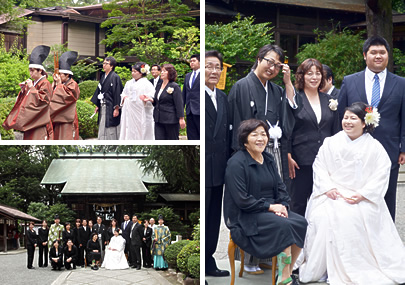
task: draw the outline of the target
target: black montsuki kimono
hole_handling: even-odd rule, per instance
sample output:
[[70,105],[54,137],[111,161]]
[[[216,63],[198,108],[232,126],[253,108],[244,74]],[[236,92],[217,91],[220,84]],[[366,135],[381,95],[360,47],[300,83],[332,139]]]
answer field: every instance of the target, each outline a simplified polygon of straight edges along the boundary
[[100,93],[104,93],[104,98],[106,105],[106,128],[118,126],[120,123],[121,111],[120,109],[118,117],[113,117],[114,107],[120,105],[121,98],[120,96],[123,90],[123,86],[120,77],[112,70],[105,79],[105,74],[103,74],[100,80],[97,88],[91,100],[99,109],[98,124],[100,123],[101,115],[100,117],[101,107],[101,102],[98,96]]
[[283,135],[280,141],[281,145],[281,154],[283,170],[283,177],[288,177],[287,150],[287,140],[290,136],[294,125],[294,118],[285,93],[281,87],[269,81],[267,83],[267,90],[268,94],[267,105],[267,112],[265,116],[266,100],[266,92],[261,82],[253,71],[245,77],[235,83],[230,92],[228,98],[229,103],[232,129],[232,141],[231,146],[234,151],[238,150],[238,135],[237,130],[241,122],[248,119],[255,118],[264,121],[268,120],[273,126],[277,124],[282,129]]

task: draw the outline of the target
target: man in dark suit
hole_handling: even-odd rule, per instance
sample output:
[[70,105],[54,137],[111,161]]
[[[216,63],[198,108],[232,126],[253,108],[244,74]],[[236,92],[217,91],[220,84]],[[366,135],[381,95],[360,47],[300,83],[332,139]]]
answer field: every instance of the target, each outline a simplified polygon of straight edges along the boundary
[[104,224],[102,224],[102,220],[101,216],[98,216],[96,226],[95,224],[92,231],[98,234],[98,240],[100,244],[101,254],[101,261],[100,261],[102,264],[104,257],[105,253],[106,237],[106,228]]
[[222,54],[214,50],[212,51],[207,51],[205,55],[205,100],[206,104],[205,113],[205,140],[206,146],[205,159],[206,163],[205,190],[205,220],[210,222],[206,222],[206,233],[205,237],[206,241],[205,264],[206,275],[215,276],[230,276],[228,271],[218,269],[213,255],[216,249],[218,240],[220,225],[224,178],[226,165],[229,155],[229,146],[230,148],[229,133],[228,102],[225,93],[219,90],[215,87],[219,80],[223,66]]
[[151,73],[153,77],[150,81],[153,85],[155,89],[155,90],[159,90],[161,86],[163,81],[160,77],[161,69],[160,65],[156,64],[153,64],[151,68]]
[[121,223],[122,235],[126,242],[125,247],[124,253],[125,252],[128,261],[128,255],[130,248],[130,234],[132,226],[132,222],[130,219],[128,214],[126,212],[124,215],[124,222]]
[[87,243],[90,238],[91,234],[91,231],[87,224],[87,220],[85,219],[82,220],[82,225],[79,229],[78,238],[79,248],[79,260],[78,265],[84,267],[84,253],[87,246]]
[[141,269],[141,255],[140,250],[142,246],[143,242],[142,240],[143,236],[143,227],[139,224],[138,219],[136,215],[133,215],[132,220],[133,223],[131,227],[130,240],[130,251],[131,267],[134,268],[136,267],[137,271]]
[[186,107],[187,125],[187,136],[188,140],[200,140],[200,58],[199,54],[191,55],[190,63],[190,67],[194,70],[190,73],[186,74],[182,92],[183,96],[183,103]]
[[400,77],[389,72],[386,68],[389,58],[389,46],[386,40],[379,36],[373,36],[366,40],[363,46],[363,55],[367,66],[365,70],[345,77],[340,90],[338,109],[340,118],[343,118],[345,107],[360,101],[371,105],[377,108],[381,116],[379,124],[372,135],[383,145],[389,156],[392,163],[388,189],[385,196],[385,200],[393,220],[395,221],[396,193],[399,165],[405,164],[405,78]]
[[329,95],[333,99],[338,99],[339,93],[340,90],[338,89],[334,86],[335,82],[333,73],[330,67],[324,64],[322,64],[324,73],[325,83],[324,87],[320,90],[320,91]]
[[153,231],[151,227],[149,227],[149,222],[146,218],[144,221],[143,236],[142,241],[143,239],[142,247],[142,251],[143,267],[147,268],[151,268],[152,266],[151,253],[152,235]]

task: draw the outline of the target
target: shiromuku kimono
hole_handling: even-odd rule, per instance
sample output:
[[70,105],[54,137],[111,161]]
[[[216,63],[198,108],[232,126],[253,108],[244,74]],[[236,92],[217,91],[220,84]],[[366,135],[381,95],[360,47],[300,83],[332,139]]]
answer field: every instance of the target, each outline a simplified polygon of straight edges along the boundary
[[[384,200],[384,196],[387,190],[391,164],[390,160],[383,146],[369,134],[365,134],[352,141],[343,130],[332,137],[326,138],[313,164],[314,178],[313,192],[308,203],[306,215],[309,224],[306,237],[304,249],[295,265],[300,266],[299,277],[301,282],[317,281],[327,272],[330,284],[366,284],[381,285],[405,283],[405,247],[399,236]],[[351,197],[355,192],[360,194],[366,199],[356,204],[350,204],[340,197],[335,200],[328,198],[325,193],[335,188],[345,197]]]
[[109,245],[106,248],[104,259],[104,260],[101,267],[106,267],[104,268],[112,270],[117,269],[125,269],[129,268],[129,266],[126,258],[124,252],[126,240],[123,237],[119,235],[120,236],[113,236],[110,241]]
[[154,268],[168,268],[168,264],[167,263],[164,259],[163,257],[165,249],[170,245],[171,241],[171,235],[170,231],[168,227],[163,225],[161,226],[159,225],[154,228],[154,231],[152,237],[153,241],[156,237],[158,239],[157,240],[154,244],[154,246],[152,250],[152,254],[154,257]]
[[151,98],[154,98],[155,90],[152,83],[144,77],[142,77],[136,81],[133,79],[127,82],[121,95],[121,102],[122,108],[121,123],[120,140],[154,140],[154,133],[153,106],[151,102],[144,102],[138,97],[141,95],[145,95]]
[[3,126],[5,130],[14,129],[24,132],[24,140],[46,140],[53,139],[53,130],[50,115],[50,109],[49,107],[52,96],[52,90],[50,82],[46,78],[46,76],[43,76],[35,82],[31,88],[26,85],[25,84],[20,92],[19,92],[16,103],[4,122]]
[[78,85],[73,79],[69,79],[66,83],[57,85],[54,89],[52,99],[50,105],[50,109],[51,119],[53,124],[54,134],[54,140],[79,140],[79,125],[77,112],[76,107],[76,102],[79,98],[80,92]]
[[59,245],[62,245],[62,234],[64,230],[64,226],[60,224],[57,226],[56,224],[52,224],[49,230],[48,241],[48,247],[51,248],[53,243],[56,239],[58,239],[60,240]]

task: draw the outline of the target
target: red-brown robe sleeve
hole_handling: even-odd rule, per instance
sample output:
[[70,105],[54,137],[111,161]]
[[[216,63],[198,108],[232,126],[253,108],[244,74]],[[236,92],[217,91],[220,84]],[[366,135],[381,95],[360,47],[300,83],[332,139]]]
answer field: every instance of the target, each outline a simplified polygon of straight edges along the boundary
[[73,122],[76,116],[76,102],[79,98],[80,92],[78,85],[72,78],[65,84],[59,84],[55,87],[50,105],[51,119],[53,123],[69,123]]

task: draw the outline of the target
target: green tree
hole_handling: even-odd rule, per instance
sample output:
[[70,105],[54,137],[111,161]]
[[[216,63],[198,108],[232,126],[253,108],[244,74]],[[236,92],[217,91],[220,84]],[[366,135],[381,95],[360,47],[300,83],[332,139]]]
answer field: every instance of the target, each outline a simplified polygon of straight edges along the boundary
[[[257,53],[263,45],[274,43],[271,23],[264,23],[254,24],[255,20],[254,16],[242,18],[239,14],[234,21],[228,24],[218,23],[205,26],[205,50],[218,50],[223,56],[224,62],[233,65],[241,61],[254,63]],[[235,67],[228,69],[225,93],[230,91],[230,89],[238,79],[250,71],[250,68],[246,69],[244,74],[237,74]]]
[[323,64],[328,65],[332,70],[334,74],[336,84],[339,88],[344,76],[360,71],[365,68],[365,65],[362,54],[362,48],[364,41],[362,36],[364,33],[355,34],[349,30],[345,30],[341,31],[334,30],[327,32],[321,32],[317,30],[313,31],[317,34],[317,42],[303,45],[300,50],[300,52],[296,55],[299,64],[308,58],[316,58]]
[[50,206],[46,217],[47,221],[53,221],[56,214],[58,214],[62,223],[71,222],[72,224],[77,214],[73,211],[65,204],[61,203],[57,203],[57,204]]
[[28,214],[41,220],[47,220],[48,224],[49,226],[51,222],[51,221],[46,219],[48,218],[48,215],[49,208],[46,204],[39,202],[31,202],[28,208],[27,212]]

